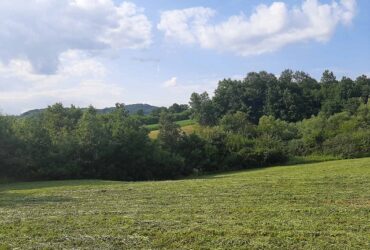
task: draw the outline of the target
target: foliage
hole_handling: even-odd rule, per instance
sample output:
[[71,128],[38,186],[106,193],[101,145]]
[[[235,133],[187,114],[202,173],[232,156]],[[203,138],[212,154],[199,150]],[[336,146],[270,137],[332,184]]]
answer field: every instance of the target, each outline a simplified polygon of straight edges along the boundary
[[[370,107],[369,98],[370,80],[365,76],[360,76],[355,80],[345,77],[338,81],[332,72],[325,71],[320,83],[304,72],[294,72],[286,69],[278,78],[264,71],[250,73],[242,80],[227,79],[220,82],[214,96],[210,97],[206,92],[201,94],[193,93],[190,99],[190,105],[174,104],[168,108],[157,108],[147,115],[143,110],[139,110],[134,114],[130,114],[125,105],[119,104],[108,112],[101,112],[93,107],[82,109],[72,106],[68,108],[59,103],[52,105],[36,116],[26,117],[0,116],[0,179],[34,180],[81,179],[88,178],[118,180],[145,180],[176,179],[196,173],[252,168],[285,163],[290,158],[314,155],[325,157],[346,158],[370,156]],[[154,121],[159,124],[148,126],[149,121]],[[149,132],[158,127],[158,131]]]
[[165,112],[162,112],[160,117],[159,130],[158,140],[162,147],[166,149],[168,151],[176,151],[178,145],[182,134],[181,130],[179,125],[173,122],[171,115]]
[[216,110],[215,106],[209,96],[208,93],[205,92],[201,94],[193,93],[190,98],[190,105],[192,109],[193,113],[193,118],[198,121],[199,124],[207,126],[208,125],[215,125],[217,122],[216,114]]
[[[297,122],[317,115],[320,111],[327,116],[346,110],[356,110],[360,103],[367,104],[370,93],[370,79],[365,76],[360,76],[355,81],[344,76],[339,82],[333,73],[328,70],[324,72],[320,82],[317,81],[306,73],[298,71],[284,70],[278,78],[264,71],[258,72],[251,72],[242,80],[237,80],[225,79],[219,82],[218,86],[212,99],[209,98],[207,93],[199,94],[193,92],[190,103],[194,115],[200,122],[203,117],[212,117],[211,122],[206,120],[201,122],[202,125],[213,125],[215,117],[220,120],[224,115],[231,113],[235,113],[239,111],[247,113],[250,121],[256,124],[262,116],[273,116],[278,119],[284,120],[288,122]],[[212,104],[213,108],[208,107]]]

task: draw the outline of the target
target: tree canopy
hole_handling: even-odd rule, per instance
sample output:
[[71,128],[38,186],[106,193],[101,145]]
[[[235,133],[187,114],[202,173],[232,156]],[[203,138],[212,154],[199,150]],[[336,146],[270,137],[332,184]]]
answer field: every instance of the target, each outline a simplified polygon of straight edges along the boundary
[[[243,80],[224,79],[220,82],[212,97],[207,93],[192,93],[189,104],[174,104],[168,108],[156,108],[149,115],[140,109],[135,113],[129,113],[125,105],[119,103],[108,112],[101,112],[92,106],[82,109],[74,106],[64,107],[61,103],[57,103],[35,116],[0,116],[0,179],[30,180],[95,178],[117,180],[138,180],[169,179],[207,172],[258,167],[286,162],[291,157],[315,155],[327,155],[339,158],[370,156],[370,79],[363,75],[353,80],[347,77],[338,80],[332,72],[326,70],[319,82],[304,72],[285,70],[278,77],[265,71],[249,73]],[[184,133],[175,121],[190,119],[190,116],[199,123],[199,128],[191,134]],[[144,125],[159,122],[159,136],[155,140],[148,138],[149,130]]]

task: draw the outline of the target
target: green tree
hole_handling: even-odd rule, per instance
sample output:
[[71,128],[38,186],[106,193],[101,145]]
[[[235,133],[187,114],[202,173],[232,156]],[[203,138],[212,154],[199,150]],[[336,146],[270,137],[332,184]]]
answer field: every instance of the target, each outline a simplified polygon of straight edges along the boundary
[[332,85],[336,83],[337,83],[337,81],[336,77],[332,71],[326,70],[325,70],[322,75],[321,80],[321,84],[328,86]]
[[160,117],[159,124],[159,132],[158,139],[161,145],[161,146],[170,151],[176,152],[177,148],[182,135],[182,132],[179,125],[175,123],[174,122],[171,116],[168,112],[162,112]]
[[357,96],[361,97],[363,103],[367,104],[370,96],[370,80],[367,76],[363,75],[356,79],[355,86],[356,90],[358,94]]
[[257,124],[259,119],[264,113],[267,96],[268,86],[275,84],[277,80],[275,76],[264,71],[258,73],[254,72],[249,73],[243,81],[242,86],[242,96],[241,98],[243,102],[243,106],[247,107],[248,111],[247,112],[252,122]]
[[287,141],[294,139],[298,137],[298,130],[295,125],[279,119],[275,119],[274,117],[270,116],[264,116],[260,118],[260,120],[257,129],[260,134],[260,136],[263,136],[276,139],[276,140]]
[[191,96],[190,101],[190,105],[192,109],[193,114],[193,118],[198,121],[201,125],[210,126],[214,126],[217,122],[217,115],[216,108],[214,104],[210,98],[207,92],[205,92],[201,94],[193,93]]
[[11,178],[23,177],[24,171],[23,160],[18,156],[22,156],[22,152],[19,152],[21,144],[14,135],[14,131],[12,129],[12,121],[6,117],[5,117],[0,114],[0,179]]
[[250,122],[247,114],[243,112],[239,111],[235,112],[237,113],[232,114],[228,114],[226,115],[220,120],[220,124],[223,129],[228,132],[234,133],[247,137],[251,138],[255,137],[256,133],[256,129],[255,125]]
[[76,132],[79,148],[79,164],[81,167],[83,172],[82,175],[92,178],[100,175],[100,171],[99,166],[101,162],[107,146],[108,135],[101,124],[101,122],[97,116],[97,112],[94,107],[90,106],[84,113],[82,117],[79,121],[77,127]]
[[217,110],[218,115],[220,116],[224,115],[228,113],[234,113],[238,111],[242,111],[247,112],[249,109],[249,107],[245,106],[242,99],[243,95],[242,94],[242,82],[238,80],[224,79],[218,83],[218,87],[215,91],[215,95],[213,99],[214,104]]

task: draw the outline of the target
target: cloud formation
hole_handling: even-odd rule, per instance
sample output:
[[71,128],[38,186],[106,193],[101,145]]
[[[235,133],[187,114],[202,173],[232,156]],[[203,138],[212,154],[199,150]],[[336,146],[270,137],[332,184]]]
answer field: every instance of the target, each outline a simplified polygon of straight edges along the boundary
[[172,78],[164,82],[163,87],[169,88],[176,87],[178,86],[177,79],[177,77],[172,77]]
[[317,0],[304,0],[301,6],[289,8],[284,2],[274,2],[269,6],[263,4],[258,6],[250,17],[242,14],[229,17],[226,21],[215,24],[211,23],[211,19],[215,16],[216,11],[209,8],[200,7],[185,9],[165,11],[161,13],[161,19],[157,27],[160,31],[164,32],[166,38],[185,44],[197,44],[206,49],[213,49],[219,51],[229,51],[241,56],[256,55],[265,53],[275,51],[289,44],[308,41],[326,42],[331,38],[337,27],[341,24],[346,25],[350,24],[355,15],[356,9],[356,0],[346,0],[334,1],[330,4],[321,3]]
[[34,72],[31,63],[25,60],[12,60],[6,65],[0,63],[0,109],[11,114],[18,114],[30,109],[41,108],[56,102],[61,102],[66,105],[74,104],[78,106],[85,107],[92,104],[97,107],[104,107],[111,106],[116,102],[124,100],[124,88],[116,84],[109,81],[108,77],[109,73],[105,66],[97,60],[87,56],[84,52],[69,50],[61,54],[59,59],[60,63],[59,67],[55,74],[47,75],[41,75]]
[[14,60],[29,60],[36,73],[51,74],[57,72],[60,55],[69,50],[79,50],[89,53],[96,53],[103,50],[112,49],[136,49],[148,47],[151,43],[151,23],[144,14],[143,9],[138,8],[135,4],[127,2],[116,5],[113,0],[13,0],[9,1],[0,1],[0,60],[4,65]]

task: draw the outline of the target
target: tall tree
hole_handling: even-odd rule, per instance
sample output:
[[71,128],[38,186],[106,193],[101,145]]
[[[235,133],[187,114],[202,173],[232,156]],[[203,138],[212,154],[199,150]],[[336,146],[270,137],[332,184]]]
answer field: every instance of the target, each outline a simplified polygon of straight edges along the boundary
[[106,134],[100,121],[97,116],[97,112],[94,107],[90,106],[84,113],[82,117],[79,121],[77,126],[76,133],[79,146],[79,158],[78,156],[79,164],[81,165],[84,176],[95,177],[100,175],[98,167],[107,145],[107,141],[109,138],[107,132]]
[[170,151],[176,151],[177,148],[181,138],[182,132],[179,125],[173,122],[171,115],[167,112],[162,112],[160,117],[159,124],[159,132],[158,139],[161,145],[166,149]]
[[193,118],[198,121],[201,125],[211,126],[216,124],[217,122],[217,115],[216,108],[213,102],[210,98],[207,92],[205,92],[201,94],[193,93],[191,96],[190,101],[190,105],[192,109],[193,114]]

